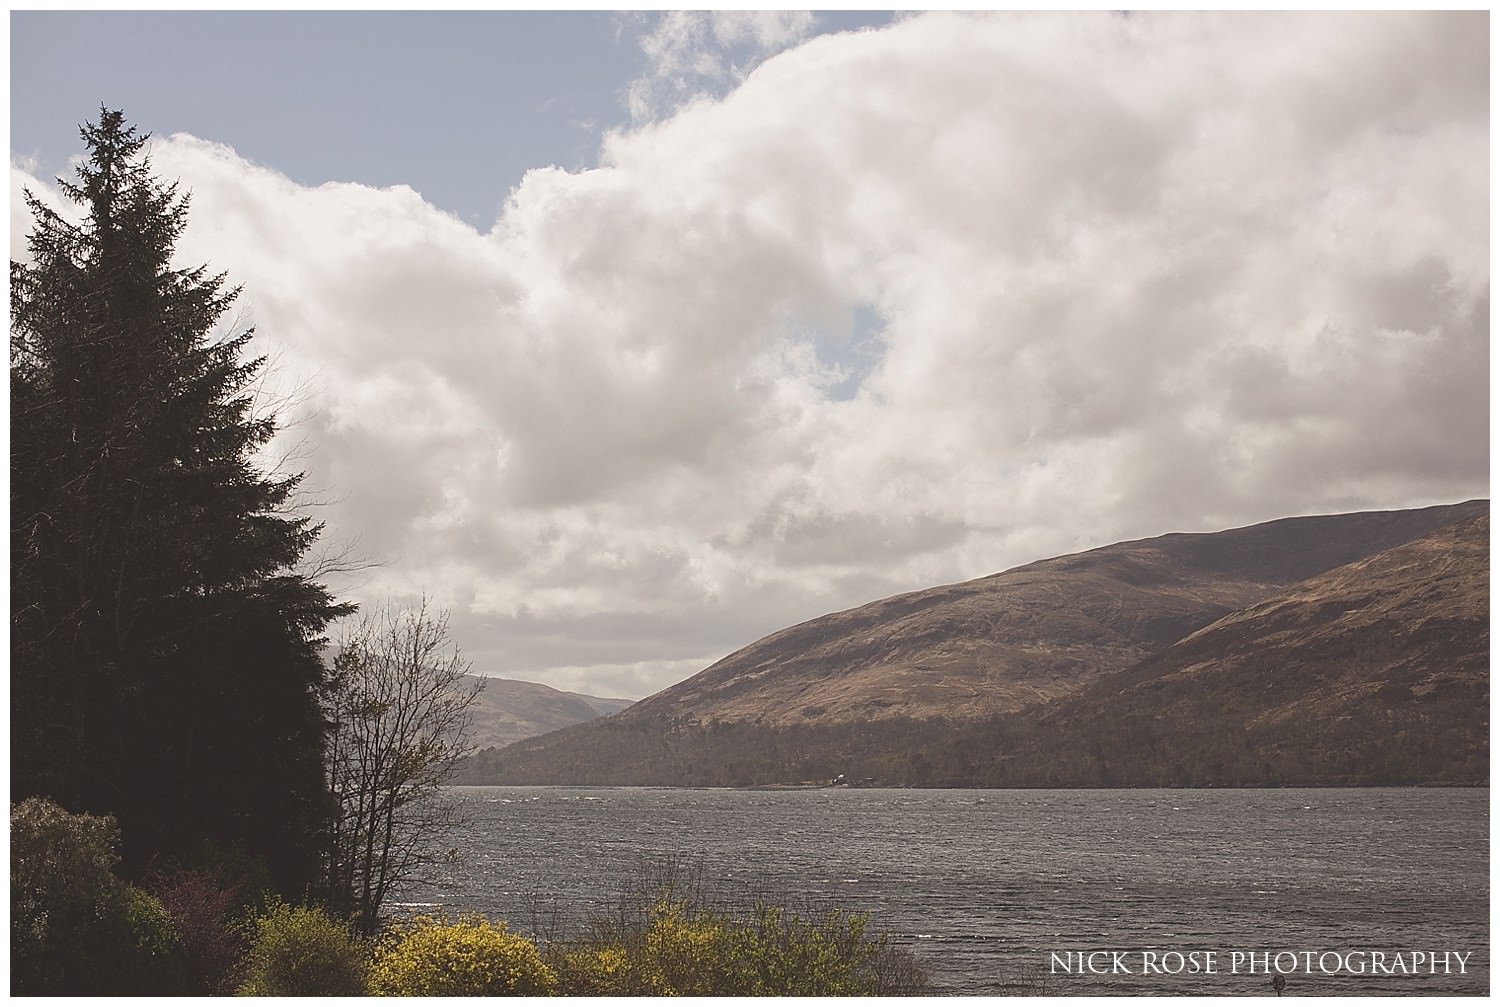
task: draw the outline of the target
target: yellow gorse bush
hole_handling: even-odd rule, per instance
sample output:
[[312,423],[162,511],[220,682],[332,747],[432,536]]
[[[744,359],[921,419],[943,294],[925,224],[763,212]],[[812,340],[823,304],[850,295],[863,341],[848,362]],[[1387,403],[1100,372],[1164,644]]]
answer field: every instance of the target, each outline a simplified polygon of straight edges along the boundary
[[525,937],[509,931],[504,922],[491,923],[481,914],[467,914],[452,922],[420,915],[393,931],[378,945],[370,966],[369,985],[373,994],[391,996],[446,996],[545,995],[557,992],[557,974],[543,961],[536,945]]
[[632,963],[622,946],[594,947],[552,948],[552,958],[561,982],[561,993],[578,996],[611,996],[630,995]]
[[593,943],[553,949],[553,960],[561,976],[564,995],[642,996],[714,995],[737,992],[742,984],[738,976],[739,967],[730,926],[716,915],[696,911],[685,903],[663,900],[650,907],[640,928],[617,934],[614,943]]
[[731,974],[737,970],[731,933],[724,923],[714,917],[691,914],[684,905],[661,901],[654,908],[636,964],[639,983],[644,989],[632,991],[647,995],[712,995],[737,986]]
[[618,930],[610,937],[552,949],[549,957],[559,973],[560,992],[569,995],[640,996],[768,995],[843,996],[905,991],[907,977],[894,974],[905,960],[892,953],[884,937],[868,934],[864,916],[836,911],[811,920],[777,908],[761,906],[744,915],[719,914],[681,901],[662,900],[649,907],[639,927]]

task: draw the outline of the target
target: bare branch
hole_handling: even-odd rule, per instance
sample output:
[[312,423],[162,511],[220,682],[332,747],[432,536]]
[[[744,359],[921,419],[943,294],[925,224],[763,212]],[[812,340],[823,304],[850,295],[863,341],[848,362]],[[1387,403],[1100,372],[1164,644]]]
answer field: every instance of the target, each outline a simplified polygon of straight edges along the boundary
[[328,767],[330,788],[340,805],[340,814],[331,827],[326,856],[326,898],[344,906],[366,932],[379,928],[380,908],[389,890],[427,865],[446,860],[438,842],[458,824],[458,809],[441,791],[460,760],[470,753],[471,709],[483,682],[467,679],[469,665],[449,639],[447,612],[431,610],[425,596],[416,609],[401,611],[386,603],[364,614],[341,638],[325,703],[330,732]]

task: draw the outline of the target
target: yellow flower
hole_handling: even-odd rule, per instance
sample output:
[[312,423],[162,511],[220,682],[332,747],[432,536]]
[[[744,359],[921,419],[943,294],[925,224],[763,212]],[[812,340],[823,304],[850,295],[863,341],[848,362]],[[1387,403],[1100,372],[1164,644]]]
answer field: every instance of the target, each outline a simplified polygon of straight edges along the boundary
[[377,948],[370,972],[370,990],[377,995],[425,996],[545,995],[557,991],[557,975],[543,960],[534,942],[509,930],[504,922],[491,923],[481,914],[468,914],[451,923],[427,917],[415,918],[389,935]]

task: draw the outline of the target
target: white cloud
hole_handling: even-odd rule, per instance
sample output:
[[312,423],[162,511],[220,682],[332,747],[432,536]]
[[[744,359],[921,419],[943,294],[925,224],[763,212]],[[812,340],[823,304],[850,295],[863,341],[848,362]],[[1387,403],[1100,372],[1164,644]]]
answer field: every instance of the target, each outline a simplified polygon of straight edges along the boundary
[[[932,14],[866,33],[817,37],[759,62],[732,90],[608,138],[598,170],[528,174],[492,233],[480,234],[404,189],[298,185],[215,144],[180,135],[155,144],[156,169],[194,191],[184,259],[210,262],[246,286],[245,311],[279,357],[278,389],[304,388],[295,434],[307,438],[309,483],[336,498],[320,511],[332,530],[387,560],[354,593],[429,593],[454,608],[453,631],[480,670],[606,694],[644,695],[768,632],[830,610],[1124,537],[1228,526],[1295,513],[1448,501],[1488,493],[1488,40],[1482,15],[1001,16]],[[768,55],[803,36],[803,22],[664,17],[657,27],[655,59],[691,85],[738,79],[724,46]]]

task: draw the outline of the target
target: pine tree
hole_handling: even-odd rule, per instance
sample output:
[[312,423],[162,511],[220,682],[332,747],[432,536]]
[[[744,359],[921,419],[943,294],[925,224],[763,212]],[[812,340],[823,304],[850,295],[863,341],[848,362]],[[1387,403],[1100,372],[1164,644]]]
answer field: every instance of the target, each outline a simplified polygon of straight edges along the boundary
[[187,222],[188,198],[153,178],[143,136],[116,111],[101,109],[99,121],[81,130],[89,155],[63,193],[83,209],[83,223],[73,224],[26,193],[36,223],[29,240],[30,263],[11,263],[12,797],[48,795],[75,812],[115,815],[121,824],[126,871],[168,858],[191,862],[213,848],[262,858],[284,890],[303,886],[315,872],[317,837],[330,802],[322,772],[324,729],[317,698],[327,676],[319,655],[328,622],[350,610],[296,569],[322,528],[288,509],[301,476],[273,478],[258,470],[253,456],[276,432],[275,417],[257,414],[252,385],[265,359],[245,359],[252,330],[221,335],[218,326],[239,292],[204,267],[175,269],[173,249]]

